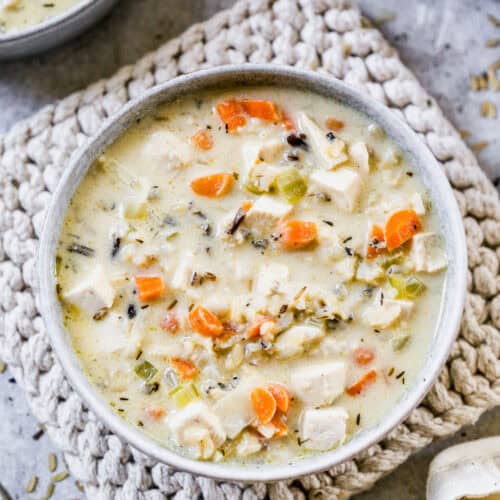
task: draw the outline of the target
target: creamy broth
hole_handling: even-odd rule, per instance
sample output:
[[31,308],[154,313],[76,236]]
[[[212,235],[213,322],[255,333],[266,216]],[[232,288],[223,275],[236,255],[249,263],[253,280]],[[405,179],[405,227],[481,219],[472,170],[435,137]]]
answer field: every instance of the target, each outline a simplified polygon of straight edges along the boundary
[[207,460],[280,463],[337,447],[361,430],[382,420],[413,381],[427,354],[440,309],[446,259],[436,216],[425,189],[404,156],[375,123],[335,101],[293,89],[249,88],[206,93],[165,105],[126,131],[91,167],[73,197],[66,216],[57,253],[57,281],[67,329],[88,377],[119,415],[166,446],[186,456]]
[[0,34],[21,31],[41,23],[50,18],[58,15],[78,4],[88,0],[0,0]]

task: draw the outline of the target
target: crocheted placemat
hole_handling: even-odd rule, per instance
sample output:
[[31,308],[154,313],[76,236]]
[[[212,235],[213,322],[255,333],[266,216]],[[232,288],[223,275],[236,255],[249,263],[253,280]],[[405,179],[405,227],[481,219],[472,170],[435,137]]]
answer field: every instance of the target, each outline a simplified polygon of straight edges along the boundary
[[[99,82],[41,111],[0,138],[0,320],[0,358],[7,362],[18,383],[25,390],[33,412],[45,425],[52,439],[62,450],[72,475],[84,484],[89,499],[113,499],[156,500],[172,497],[179,499],[263,499],[268,495],[273,499],[344,498],[368,488],[422,447],[475,421],[487,409],[500,403],[500,273],[500,204],[497,192],[477,165],[476,160],[434,102],[405,67],[377,29],[371,27],[358,11],[337,0],[244,0],[206,22],[198,24],[133,65],[125,67],[108,80]],[[465,223],[469,256],[468,291],[461,332],[443,372],[423,403],[382,442],[356,458],[328,471],[287,482],[249,485],[224,483],[176,471],[141,454],[113,435],[96,419],[70,387],[48,343],[32,289],[35,278],[34,260],[46,205],[73,151],[95,132],[99,125],[127,102],[151,86],[187,72],[214,65],[248,62],[269,62],[294,65],[325,72],[363,89],[398,113],[420,135],[441,164],[455,192]]]

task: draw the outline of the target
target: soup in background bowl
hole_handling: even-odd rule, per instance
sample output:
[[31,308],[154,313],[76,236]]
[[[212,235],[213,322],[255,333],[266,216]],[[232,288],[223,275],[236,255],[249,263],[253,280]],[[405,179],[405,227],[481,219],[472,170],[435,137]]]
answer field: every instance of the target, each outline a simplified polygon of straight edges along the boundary
[[[91,154],[74,162],[72,185],[59,190],[65,220],[43,233],[51,248],[43,259],[42,280],[50,281],[51,321],[56,322],[72,366],[105,413],[171,463],[218,477],[248,478],[249,471],[269,467],[280,472],[252,479],[267,479],[308,472],[354,450],[364,438],[398,420],[419,401],[444,358],[454,336],[463,299],[463,242],[462,228],[443,225],[443,216],[459,220],[457,209],[440,171],[434,171],[430,182],[409,146],[388,129],[385,115],[339,83],[289,69],[249,68],[240,72],[229,69],[211,71],[205,84],[202,76],[185,77],[171,95],[156,92],[124,113],[127,122],[111,129]],[[448,330],[438,352],[431,348],[442,328]],[[444,327],[442,317],[451,297],[455,308]],[[447,194],[442,200],[435,197],[436,188]],[[445,293],[452,282],[459,287]],[[434,362],[432,373],[425,366]]]

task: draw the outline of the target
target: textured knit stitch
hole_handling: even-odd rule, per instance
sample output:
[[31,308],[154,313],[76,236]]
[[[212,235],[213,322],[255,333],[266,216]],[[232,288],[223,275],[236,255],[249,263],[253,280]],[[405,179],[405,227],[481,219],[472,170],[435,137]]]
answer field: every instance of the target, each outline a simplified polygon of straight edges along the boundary
[[[457,133],[382,36],[358,11],[340,0],[243,0],[227,11],[221,12],[206,22],[194,26],[132,66],[126,66],[108,80],[102,80],[42,110],[0,138],[0,358],[7,362],[18,383],[25,390],[34,414],[45,425],[52,439],[62,450],[72,475],[84,485],[91,500],[232,499],[341,499],[368,488],[407,459],[410,454],[478,419],[484,411],[500,403],[500,273],[500,204],[498,195]],[[247,485],[219,482],[175,470],[136,451],[106,429],[86,407],[68,383],[51,350],[34,298],[35,256],[46,206],[72,153],[94,133],[104,120],[146,89],[184,73],[216,65],[246,62],[287,64],[328,73],[374,96],[407,121],[436,156],[454,189],[465,224],[469,256],[468,292],[461,330],[445,368],[422,404],[381,442],[355,458],[328,471],[284,483]]]

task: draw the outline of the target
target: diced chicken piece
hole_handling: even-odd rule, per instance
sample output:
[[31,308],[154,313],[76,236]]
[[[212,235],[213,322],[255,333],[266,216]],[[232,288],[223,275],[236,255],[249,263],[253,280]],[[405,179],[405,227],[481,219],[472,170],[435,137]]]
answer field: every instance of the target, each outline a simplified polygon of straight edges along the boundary
[[341,209],[347,212],[353,212],[357,205],[361,194],[362,187],[361,176],[353,170],[348,168],[342,168],[332,172],[327,172],[319,170],[313,172],[310,176],[311,181],[320,189],[331,197],[335,204]]
[[284,293],[284,285],[288,282],[289,274],[289,268],[285,264],[275,263],[271,263],[261,267],[259,271],[255,287],[256,293],[258,296],[265,297]]
[[321,409],[309,408],[305,408],[302,412],[299,422],[299,433],[303,448],[314,450],[328,450],[343,443],[346,435],[346,424],[348,417],[347,411],[341,407],[330,407]]
[[376,284],[380,279],[384,277],[384,271],[377,263],[373,262],[362,261],[358,266],[356,272],[356,279],[364,282],[370,284]]
[[340,361],[323,361],[319,362],[309,362],[293,369],[290,376],[290,388],[293,394],[302,400],[305,405],[317,407],[331,404],[334,400],[344,392],[346,381],[346,366],[344,362]]
[[353,279],[356,273],[357,258],[353,256],[349,256],[342,259],[335,263],[334,269],[337,276],[343,281],[349,281]]
[[307,325],[296,325],[298,326],[293,326],[279,336],[275,344],[275,348],[278,358],[284,359],[293,357],[303,353],[307,346],[315,341],[324,337],[325,331],[315,326]]
[[185,254],[177,265],[170,284],[172,289],[177,289],[184,290],[190,286],[191,279],[194,271],[194,255],[189,252]]
[[262,161],[269,163],[273,163],[279,159],[284,150],[284,146],[283,142],[277,139],[273,139],[267,141],[262,144],[258,152],[258,158]]
[[384,299],[384,302],[389,304],[390,305],[395,304],[399,306],[401,308],[400,319],[408,319],[411,315],[413,311],[415,306],[414,302],[407,300]]
[[256,427],[258,431],[264,438],[269,439],[273,437],[276,432],[276,428],[272,423],[269,423],[265,424],[261,424]]
[[334,228],[324,223],[319,225],[318,240],[320,251],[324,254],[326,258],[334,260],[338,260],[342,258],[346,255],[344,246],[342,245],[339,237]]
[[249,189],[258,193],[269,192],[272,188],[276,179],[280,172],[279,168],[264,162],[261,162],[254,165],[248,169],[248,173],[245,182]]
[[186,166],[191,163],[194,157],[194,151],[192,147],[188,142],[181,139],[175,133],[164,130],[160,130],[151,134],[142,149],[142,155],[145,160],[153,161],[156,165],[164,167],[168,169],[173,169]]
[[354,142],[349,147],[349,154],[356,164],[364,173],[368,174],[370,169],[370,163],[369,165],[370,155],[365,142]]
[[410,198],[410,202],[411,206],[415,212],[419,215],[425,215],[426,211],[425,205],[421,195],[418,193],[414,193]]
[[103,309],[112,307],[115,296],[115,291],[101,266],[96,266],[93,272],[86,275],[79,284],[70,289],[63,294],[64,300],[76,306],[91,315],[94,315]]
[[263,195],[258,198],[248,212],[243,222],[245,226],[260,235],[268,236],[277,229],[278,222],[292,211],[293,205],[275,199],[270,196]]
[[226,434],[219,418],[206,403],[199,401],[191,403],[183,409],[175,413],[168,417],[168,425],[172,434],[178,445],[188,449],[190,453],[194,458],[203,459],[208,459],[213,456],[217,448],[223,444],[226,438]]
[[253,434],[249,432],[243,432],[240,440],[236,448],[236,454],[240,457],[244,458],[254,454],[258,452],[262,449],[262,445],[258,437]]
[[414,210],[419,215],[425,215],[426,211],[425,205],[421,195],[418,193],[414,193],[409,197],[395,196],[376,203],[369,212],[378,213],[389,214],[398,210],[410,208]]
[[408,318],[412,311],[414,306],[411,301],[390,299],[385,297],[379,293],[375,298],[375,303],[366,309],[363,315],[363,319],[370,327],[383,329],[390,327],[399,320]]
[[242,379],[238,385],[232,390],[226,393],[214,406],[214,410],[221,420],[225,432],[230,439],[234,438],[247,426],[252,422],[255,417],[255,413],[251,401],[250,394],[253,389],[258,386],[260,381],[255,377],[246,380]]
[[336,138],[331,141],[326,136],[327,132],[322,130],[306,113],[298,113],[298,120],[299,128],[307,135],[307,140],[311,147],[313,153],[316,157],[318,161],[318,167],[327,170],[332,169],[344,163],[348,160],[348,156],[345,151],[346,147],[345,142],[340,139]]
[[413,237],[412,248],[410,253],[410,257],[414,264],[416,271],[433,273],[444,269],[447,265],[447,260],[439,235],[433,232],[428,232],[424,233],[419,233]]

